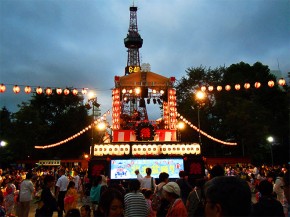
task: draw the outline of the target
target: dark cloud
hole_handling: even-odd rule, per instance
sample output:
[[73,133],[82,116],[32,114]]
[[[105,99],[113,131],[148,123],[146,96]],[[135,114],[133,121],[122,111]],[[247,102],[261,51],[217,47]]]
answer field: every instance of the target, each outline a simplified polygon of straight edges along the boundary
[[[90,88],[95,89],[106,111],[111,105],[111,88],[115,86],[113,80],[115,75],[123,75],[127,60],[127,53],[123,43],[129,27],[129,7],[131,2],[112,0],[51,0],[45,1],[29,0],[25,1],[13,0],[0,0],[0,83],[38,86]],[[206,0],[184,1],[177,0],[167,1],[163,0],[157,1],[134,1],[138,8],[138,24],[140,33],[144,41],[143,46],[140,50],[142,62],[151,64],[152,71],[168,77],[175,75],[177,79],[184,75],[187,68],[203,65],[208,67],[227,66],[242,61],[252,64],[259,61],[273,69],[277,69],[279,63],[281,71],[285,74],[290,71],[289,55],[290,51],[289,35],[290,31],[290,4],[288,0],[270,0],[264,1],[254,0]],[[18,103],[29,98],[23,92],[19,95],[12,94],[12,85],[8,91],[0,96],[0,107],[6,106],[14,112]]]

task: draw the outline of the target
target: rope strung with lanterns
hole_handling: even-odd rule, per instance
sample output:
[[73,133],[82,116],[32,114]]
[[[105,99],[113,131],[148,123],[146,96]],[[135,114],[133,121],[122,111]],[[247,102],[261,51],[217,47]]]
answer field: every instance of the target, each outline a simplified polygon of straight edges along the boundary
[[213,137],[214,136],[211,136],[194,125],[189,121],[182,116],[178,113],[177,112],[177,116],[193,129],[210,139],[216,142],[220,143],[224,145],[237,145],[237,143],[235,143],[223,141]]
[[110,110],[109,110],[104,114],[103,114],[101,118],[99,118],[91,124],[80,131],[72,136],[68,137],[68,138],[53,144],[42,146],[34,146],[35,149],[44,149],[51,148],[62,145],[80,136],[84,133],[91,129],[93,126],[97,124],[102,122],[105,118],[106,119],[107,114],[110,114]]
[[[16,94],[20,93],[21,92],[21,88],[23,88],[23,90],[26,94],[30,94],[33,90],[34,89],[37,94],[41,94],[44,93],[48,95],[52,94],[52,93],[54,89],[57,94],[62,94],[67,95],[71,93],[76,96],[78,93],[87,94],[88,90],[88,88],[74,88],[74,89],[54,87],[53,88],[49,87],[44,88],[44,87],[37,86],[23,85],[5,84],[1,83],[3,84],[0,84],[0,93],[4,93],[6,90],[6,86],[13,86],[12,91]],[[205,91],[207,88],[209,92],[215,90],[220,91],[224,90],[229,91],[233,88],[232,87],[231,85],[227,85],[223,86],[219,85],[215,87],[211,85],[207,87],[203,85],[200,90]],[[267,82],[268,87],[272,88],[276,85],[284,86],[286,85],[286,81],[284,78],[280,78],[276,83],[272,80],[271,80]],[[261,87],[262,86],[261,82],[256,81],[253,86],[257,89]],[[242,86],[241,84],[236,84],[233,86],[236,91],[240,90]],[[250,83],[244,83],[243,87],[246,89],[252,88]]]

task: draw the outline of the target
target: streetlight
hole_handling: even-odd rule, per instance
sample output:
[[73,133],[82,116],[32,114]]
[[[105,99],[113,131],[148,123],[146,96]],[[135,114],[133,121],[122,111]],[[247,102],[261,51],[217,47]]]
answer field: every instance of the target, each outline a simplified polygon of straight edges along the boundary
[[274,138],[271,136],[270,135],[267,139],[267,141],[268,141],[270,145],[271,156],[272,168],[273,166],[273,152],[272,145],[273,147]]
[[177,134],[178,138],[178,141],[181,141],[181,134],[180,130],[182,130],[186,127],[185,126],[184,122],[181,121],[177,123],[177,130],[178,136]]
[[195,97],[198,103],[198,107],[197,105],[198,111],[198,127],[199,139],[199,143],[201,147],[202,144],[201,138],[200,127],[200,109],[203,104],[204,103],[202,103],[206,96],[206,93],[202,91],[198,91],[195,93]]
[[89,92],[88,95],[88,101],[85,105],[87,109],[91,109],[92,107],[92,116],[91,133],[91,158],[93,157],[94,153],[94,133],[95,117],[95,107],[99,108],[100,104],[97,102],[97,98],[95,93],[91,92]]

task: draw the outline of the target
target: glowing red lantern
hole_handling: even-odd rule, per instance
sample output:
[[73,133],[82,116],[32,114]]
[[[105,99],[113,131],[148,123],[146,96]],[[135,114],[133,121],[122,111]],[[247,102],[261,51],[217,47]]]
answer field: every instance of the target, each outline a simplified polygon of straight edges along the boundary
[[45,91],[47,95],[51,95],[52,93],[52,89],[48,87],[47,89],[46,87],[46,91]]
[[27,94],[31,93],[31,87],[30,86],[26,86],[24,89],[24,92]]
[[235,87],[236,90],[240,90],[240,84],[236,84]]
[[20,87],[17,85],[16,84],[13,88],[13,92],[17,94],[20,92]]
[[77,89],[73,89],[72,91],[73,95],[77,95],[78,94],[78,90]]
[[270,80],[269,82],[268,80],[268,86],[272,88],[275,84],[274,81]]
[[261,83],[259,82],[255,82],[255,88],[260,88],[261,87]]
[[245,83],[244,86],[245,89],[249,89],[250,88],[250,84],[249,83]]
[[2,93],[6,91],[6,86],[4,84],[0,84],[0,93]]
[[217,86],[217,90],[220,91],[222,90],[222,86]]
[[60,95],[62,93],[62,89],[61,88],[57,88],[56,91],[56,93]]
[[67,95],[71,92],[67,89],[65,89],[64,92],[65,95]]
[[279,84],[279,85],[283,86],[287,83],[286,82],[284,78],[280,78],[278,82]]
[[226,85],[225,88],[228,92],[231,88],[231,86],[230,85]]
[[38,94],[42,94],[43,91],[41,87],[37,87],[36,90],[37,95]]

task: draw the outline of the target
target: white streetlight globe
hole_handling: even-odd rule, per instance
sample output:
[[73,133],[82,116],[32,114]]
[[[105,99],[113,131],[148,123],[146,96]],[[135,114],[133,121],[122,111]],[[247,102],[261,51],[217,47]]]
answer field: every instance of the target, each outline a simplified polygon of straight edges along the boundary
[[275,139],[271,136],[270,136],[267,138],[268,142],[273,142],[274,140]]

